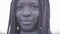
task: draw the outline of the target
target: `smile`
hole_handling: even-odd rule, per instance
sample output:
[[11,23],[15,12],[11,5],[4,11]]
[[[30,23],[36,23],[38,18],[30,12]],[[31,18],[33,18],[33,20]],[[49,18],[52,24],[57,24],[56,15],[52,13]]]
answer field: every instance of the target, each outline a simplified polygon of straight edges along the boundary
[[27,22],[33,22],[33,20],[22,20],[20,21]]

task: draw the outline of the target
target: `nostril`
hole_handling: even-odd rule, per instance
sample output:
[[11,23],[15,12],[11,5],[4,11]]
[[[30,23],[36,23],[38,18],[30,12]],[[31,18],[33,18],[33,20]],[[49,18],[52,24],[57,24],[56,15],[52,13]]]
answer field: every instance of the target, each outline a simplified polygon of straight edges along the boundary
[[30,15],[23,15],[23,17],[30,17]]

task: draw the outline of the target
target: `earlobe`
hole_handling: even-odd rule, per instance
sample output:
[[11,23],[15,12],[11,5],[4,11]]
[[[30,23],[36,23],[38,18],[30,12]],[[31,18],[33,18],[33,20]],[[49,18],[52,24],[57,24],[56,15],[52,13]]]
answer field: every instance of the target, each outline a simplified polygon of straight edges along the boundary
[[17,30],[19,30],[19,27],[17,25]]

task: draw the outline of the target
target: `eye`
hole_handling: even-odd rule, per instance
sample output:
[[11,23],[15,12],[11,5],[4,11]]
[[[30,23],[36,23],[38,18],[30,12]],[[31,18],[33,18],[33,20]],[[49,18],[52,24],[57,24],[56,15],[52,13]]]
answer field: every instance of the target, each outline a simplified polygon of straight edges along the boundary
[[39,9],[39,6],[32,6],[32,9]]
[[23,7],[24,6],[19,6],[18,5],[17,10],[21,10]]

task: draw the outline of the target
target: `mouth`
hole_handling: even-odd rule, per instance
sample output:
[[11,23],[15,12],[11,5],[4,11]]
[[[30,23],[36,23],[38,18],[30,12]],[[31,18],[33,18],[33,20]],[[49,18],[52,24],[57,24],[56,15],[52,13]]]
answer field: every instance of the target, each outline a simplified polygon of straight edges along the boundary
[[30,26],[32,24],[22,24],[25,26]]
[[33,22],[33,20],[23,20],[21,21],[22,25],[27,26],[32,24]]
[[34,20],[22,20],[20,21],[28,22],[32,22]]

